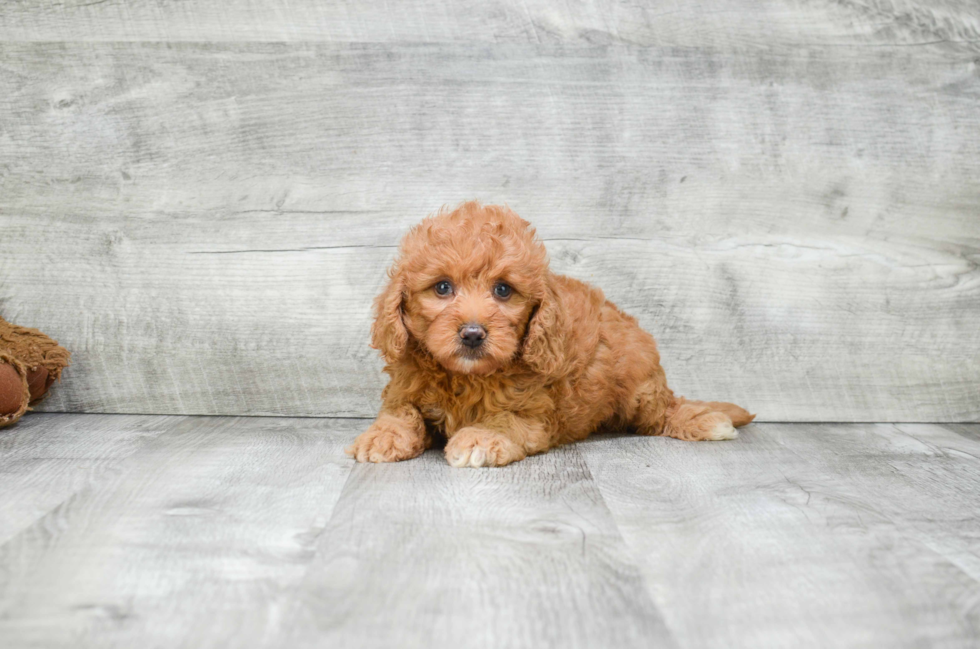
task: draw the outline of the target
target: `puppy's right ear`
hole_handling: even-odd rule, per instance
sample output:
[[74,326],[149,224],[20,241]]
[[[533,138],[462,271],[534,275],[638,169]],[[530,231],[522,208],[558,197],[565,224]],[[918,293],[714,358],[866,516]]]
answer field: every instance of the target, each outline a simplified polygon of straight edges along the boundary
[[389,271],[389,281],[383,292],[377,296],[374,302],[375,317],[371,330],[372,339],[371,346],[379,350],[387,363],[393,363],[404,355],[408,339],[408,334],[402,318],[402,307],[404,286],[398,266],[394,266]]

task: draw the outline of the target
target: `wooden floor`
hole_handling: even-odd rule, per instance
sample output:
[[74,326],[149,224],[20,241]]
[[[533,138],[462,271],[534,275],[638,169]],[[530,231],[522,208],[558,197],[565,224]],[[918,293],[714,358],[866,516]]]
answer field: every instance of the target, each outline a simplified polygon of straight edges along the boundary
[[0,632],[3,647],[308,647],[765,647],[976,647],[980,637],[980,425],[876,424],[753,424],[734,442],[695,444],[660,438],[603,435],[503,469],[451,469],[435,450],[414,461],[393,465],[354,465],[341,451],[367,423],[363,420],[34,414],[0,434]]

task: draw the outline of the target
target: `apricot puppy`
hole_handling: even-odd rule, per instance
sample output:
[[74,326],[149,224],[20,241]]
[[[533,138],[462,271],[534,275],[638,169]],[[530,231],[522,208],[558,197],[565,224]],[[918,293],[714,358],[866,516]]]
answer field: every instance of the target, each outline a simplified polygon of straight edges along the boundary
[[636,320],[605,299],[602,291],[577,280],[550,272],[546,252],[531,226],[508,208],[471,202],[426,218],[403,238],[399,255],[389,271],[390,282],[376,301],[371,345],[382,352],[390,380],[383,393],[383,406],[375,422],[346,451],[360,462],[391,462],[415,458],[431,445],[433,435],[446,436],[445,458],[454,467],[502,466],[564,443],[582,439],[598,429],[630,429],[645,435],[665,435],[685,440],[723,440],[737,437],[736,427],[749,423],[755,417],[734,403],[689,401],[669,390],[653,337],[638,326]]

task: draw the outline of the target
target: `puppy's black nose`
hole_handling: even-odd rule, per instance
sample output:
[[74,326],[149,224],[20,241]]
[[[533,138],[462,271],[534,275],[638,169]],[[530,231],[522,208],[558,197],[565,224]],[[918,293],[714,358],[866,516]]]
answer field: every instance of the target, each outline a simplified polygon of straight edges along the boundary
[[473,323],[469,323],[462,326],[459,332],[460,337],[464,345],[471,348],[479,347],[483,342],[486,337],[486,330],[481,325]]

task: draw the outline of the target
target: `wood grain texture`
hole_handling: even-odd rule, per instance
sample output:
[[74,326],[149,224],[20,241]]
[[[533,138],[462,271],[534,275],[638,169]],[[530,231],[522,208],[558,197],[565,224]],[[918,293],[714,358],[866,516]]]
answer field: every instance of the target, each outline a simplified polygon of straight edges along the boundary
[[969,439],[980,441],[980,424],[948,424],[944,426],[950,430],[968,438]]
[[296,595],[288,620],[288,646],[401,647],[668,647],[674,644],[642,584],[632,560],[576,448],[568,447],[494,471],[452,469],[437,449],[415,460],[391,465],[358,465],[352,472],[329,525],[318,540],[316,557]]
[[[351,465],[341,448],[360,428],[360,422],[338,420],[238,418],[145,418],[152,428],[166,422],[166,430],[149,440],[107,475],[76,492],[0,547],[0,634],[6,647],[58,646],[133,647],[152,639],[153,646],[256,646],[278,623],[278,603],[291,586],[300,580],[311,557],[312,545],[328,520]],[[47,467],[25,474],[4,477],[8,482],[19,478],[19,496],[35,500],[48,493],[50,484],[66,480],[86,467],[86,457],[64,460],[63,477]],[[47,444],[36,426],[18,430],[20,452],[42,454]],[[90,418],[62,414],[58,420],[67,432],[84,433]],[[115,418],[125,430],[127,420]]]
[[0,137],[0,306],[9,320],[40,327],[74,351],[75,364],[43,408],[60,411],[371,416],[383,385],[379,361],[367,345],[370,305],[402,231],[441,203],[472,197],[507,202],[539,226],[558,270],[595,283],[659,339],[669,379],[682,395],[741,402],[765,420],[973,421],[980,417],[980,270],[980,84],[975,57],[927,48],[889,50],[779,46],[749,55],[680,48],[436,45],[9,43],[0,45],[0,114],[6,115]]
[[120,464],[180,418],[173,417],[146,417],[122,415],[101,415],[69,419],[61,415],[31,414],[14,427],[6,430],[0,437],[0,519],[0,545],[78,492],[95,483],[111,479]]
[[717,0],[697,3],[639,2],[632,0],[591,0],[585,3],[524,0],[460,0],[449,3],[427,0],[397,3],[380,0],[345,0],[333,3],[313,0],[228,0],[218,3],[205,0],[70,0],[54,4],[38,0],[19,0],[0,4],[0,41],[288,41],[548,43],[670,45],[730,48],[763,48],[776,45],[893,46],[924,45],[976,51],[980,46],[980,11],[973,0]]
[[341,451],[368,422],[355,420],[67,415],[31,415],[0,437],[0,486],[19,501],[41,508],[63,496],[49,511],[0,540],[0,637],[5,647],[309,647],[684,647],[975,647],[980,640],[980,529],[975,510],[980,490],[980,425],[866,424],[751,424],[731,443],[692,443],[638,436],[601,436],[499,469],[450,469],[437,449],[404,464],[355,466]]
[[975,506],[980,496],[980,442],[935,425],[770,425],[752,425],[732,444],[683,444],[673,440],[630,437],[589,441],[579,446],[599,489],[640,566],[653,598],[681,647],[815,646],[973,647],[980,639],[980,527]]

